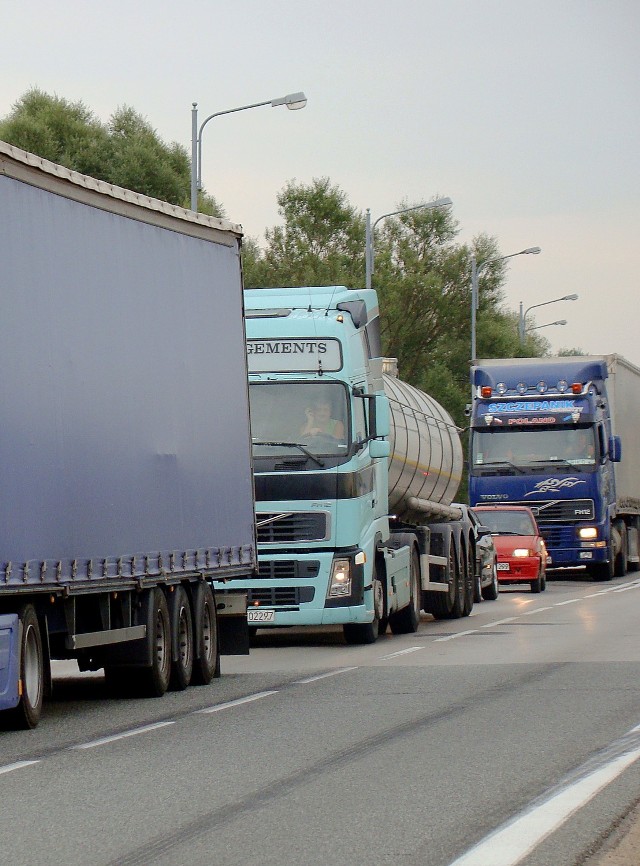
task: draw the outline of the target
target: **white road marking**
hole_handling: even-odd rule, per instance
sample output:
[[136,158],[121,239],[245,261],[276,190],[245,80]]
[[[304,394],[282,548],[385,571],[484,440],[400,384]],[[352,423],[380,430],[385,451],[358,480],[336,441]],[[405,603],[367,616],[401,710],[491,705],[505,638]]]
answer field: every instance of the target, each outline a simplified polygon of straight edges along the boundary
[[434,642],[444,642],[455,639],[462,636],[479,633],[477,628],[472,630],[468,630],[438,638],[434,639]]
[[40,759],[36,760],[28,760],[20,761],[0,767],[0,774],[4,774],[29,766],[39,763]]
[[222,711],[231,708],[255,701],[260,699],[277,693],[277,690],[271,690],[258,693],[242,698],[195,711],[194,714],[209,714]]
[[415,646],[400,650],[381,657],[380,660],[386,660],[390,659],[407,654],[415,652],[425,648],[422,646]]
[[519,617],[510,617],[504,619],[483,625],[481,628],[490,628],[511,622]]
[[294,684],[306,684],[337,675],[359,669],[355,666],[352,666],[327,672],[317,675],[295,681]]
[[[546,838],[640,757],[640,745],[612,758],[603,759],[602,763],[594,769],[585,770],[578,778],[550,792],[545,799],[539,800],[504,824],[459,858],[452,862],[449,866],[516,866]],[[640,724],[626,735],[640,732]]]
[[157,729],[175,724],[175,721],[163,721],[130,730],[119,734],[107,736],[96,740],[70,747],[73,750],[81,750],[88,749],[117,741],[121,739],[127,738],[152,731]]
[[582,598],[575,598],[567,600],[561,602],[557,602],[554,606],[562,606],[570,604],[576,603],[582,600]]
[[533,615],[540,612],[550,610],[552,609],[552,606],[546,606],[548,607],[539,608],[523,613],[522,616],[528,616]]

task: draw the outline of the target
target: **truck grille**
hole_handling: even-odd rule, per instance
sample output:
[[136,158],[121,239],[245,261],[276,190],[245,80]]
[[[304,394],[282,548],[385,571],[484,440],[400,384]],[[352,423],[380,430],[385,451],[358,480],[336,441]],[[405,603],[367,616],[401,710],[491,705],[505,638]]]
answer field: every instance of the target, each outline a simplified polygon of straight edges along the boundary
[[568,548],[576,545],[576,540],[573,526],[541,526],[540,531],[543,538],[548,549]]
[[315,591],[314,587],[300,587],[279,586],[275,587],[255,588],[248,590],[248,596],[247,603],[249,607],[253,603],[258,602],[260,606],[279,607],[288,607],[297,606],[301,603],[305,603],[313,601]]
[[259,543],[282,543],[325,540],[328,536],[328,517],[326,513],[279,512],[274,513],[257,513],[257,535]]
[[525,501],[509,503],[510,504],[530,507],[537,519],[540,524],[553,521],[560,522],[574,522],[580,520],[591,521],[595,519],[594,502],[588,499],[570,500]]
[[272,560],[270,561],[259,561],[258,566],[258,578],[268,580],[288,580],[316,578],[319,572],[320,564],[318,561],[304,561]]

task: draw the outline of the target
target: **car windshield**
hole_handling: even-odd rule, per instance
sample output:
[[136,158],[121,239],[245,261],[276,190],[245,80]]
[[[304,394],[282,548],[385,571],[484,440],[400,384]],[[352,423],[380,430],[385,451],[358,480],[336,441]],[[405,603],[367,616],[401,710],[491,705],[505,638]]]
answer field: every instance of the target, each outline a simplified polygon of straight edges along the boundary
[[308,382],[302,383],[286,382],[251,383],[249,387],[253,449],[254,456],[290,455],[294,453],[330,456],[345,454],[350,444],[349,417],[346,388],[340,383]]
[[490,511],[483,511],[477,514],[483,525],[489,527],[493,533],[498,534],[536,535],[536,527],[530,515],[525,512],[505,510]]
[[524,428],[508,429],[494,427],[490,430],[476,429],[473,433],[473,447],[472,464],[475,469],[503,464],[519,467],[530,467],[545,463],[569,466],[572,470],[579,466],[594,467],[596,462],[596,445],[594,427],[548,428],[532,430]]

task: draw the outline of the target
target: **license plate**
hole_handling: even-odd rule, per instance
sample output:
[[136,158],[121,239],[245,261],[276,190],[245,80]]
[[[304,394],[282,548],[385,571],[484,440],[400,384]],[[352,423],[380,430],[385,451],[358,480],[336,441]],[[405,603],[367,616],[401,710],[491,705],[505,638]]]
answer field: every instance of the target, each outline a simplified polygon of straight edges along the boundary
[[497,565],[497,570],[500,571],[509,571],[510,567],[509,563],[503,562],[499,562]]
[[275,611],[267,609],[247,609],[247,620],[249,624],[264,623],[271,623],[274,621]]

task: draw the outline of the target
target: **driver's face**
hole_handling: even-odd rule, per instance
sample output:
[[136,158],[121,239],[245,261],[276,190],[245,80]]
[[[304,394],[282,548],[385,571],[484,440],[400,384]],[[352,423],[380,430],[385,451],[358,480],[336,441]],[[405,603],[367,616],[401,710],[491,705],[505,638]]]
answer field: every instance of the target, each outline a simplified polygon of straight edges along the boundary
[[314,411],[314,415],[316,419],[320,422],[324,422],[329,420],[331,416],[331,412],[330,405],[326,403],[315,404]]

